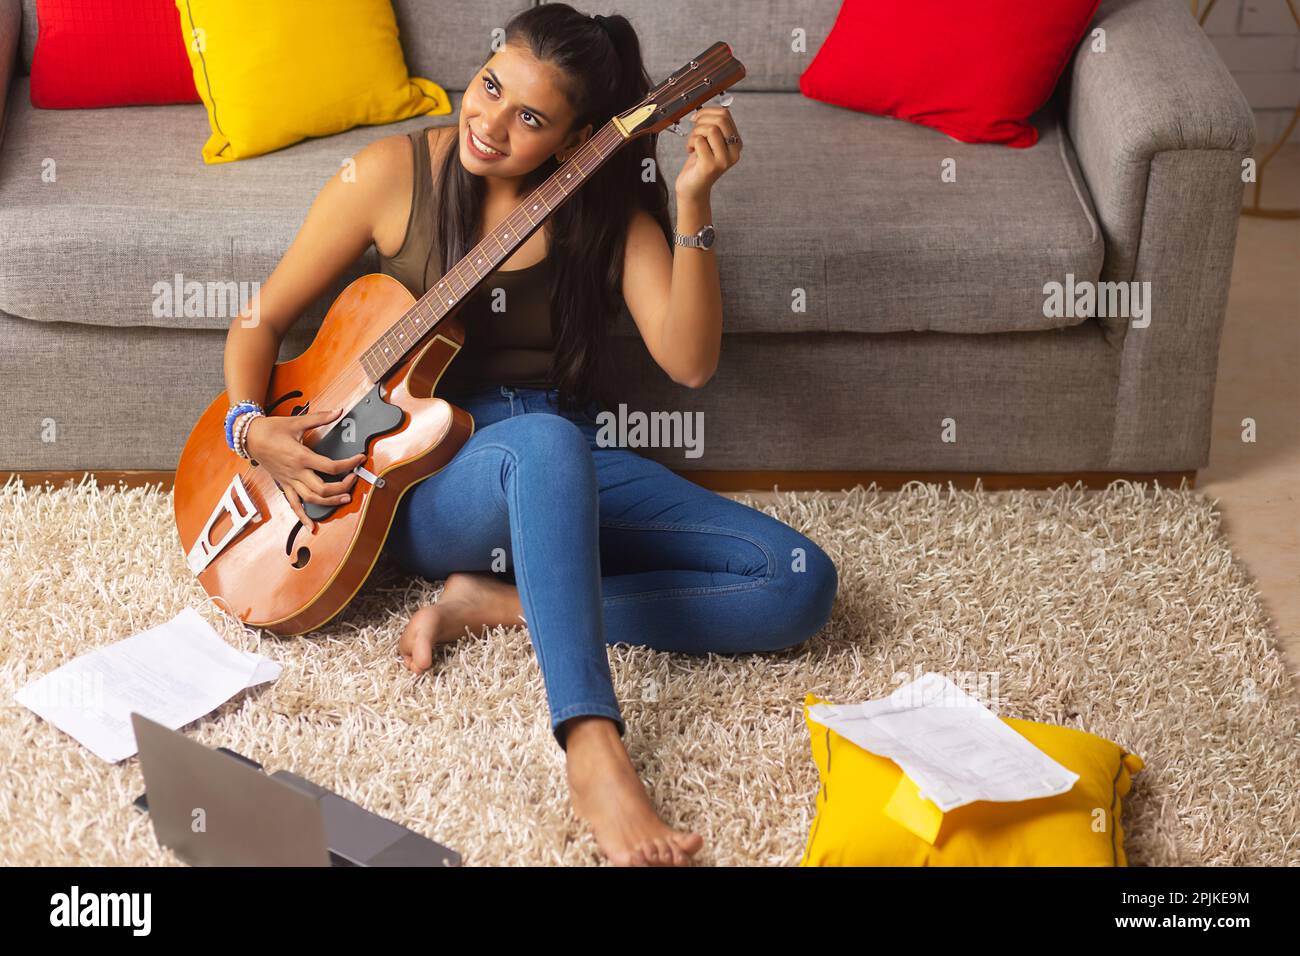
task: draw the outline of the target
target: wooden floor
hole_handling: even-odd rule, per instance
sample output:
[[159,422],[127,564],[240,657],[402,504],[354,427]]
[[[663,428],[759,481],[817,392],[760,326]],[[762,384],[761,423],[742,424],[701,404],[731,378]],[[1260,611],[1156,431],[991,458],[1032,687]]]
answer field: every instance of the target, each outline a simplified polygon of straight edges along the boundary
[[[858,485],[869,486],[874,482],[882,490],[896,490],[912,480],[971,489],[978,480],[986,490],[1039,489],[1080,482],[1089,488],[1103,488],[1113,481],[1156,482],[1165,487],[1178,488],[1184,479],[1194,488],[1196,471],[1143,473],[1099,472],[1042,473],[895,472],[883,471],[733,471],[677,470],[681,474],[708,489],[728,493],[770,491],[775,487],[783,491],[818,490],[848,490]],[[28,487],[50,485],[60,487],[69,482],[77,484],[89,473],[100,486],[140,487],[160,484],[165,492],[174,485],[175,471],[26,471],[0,472],[0,484],[6,483],[15,475]]]

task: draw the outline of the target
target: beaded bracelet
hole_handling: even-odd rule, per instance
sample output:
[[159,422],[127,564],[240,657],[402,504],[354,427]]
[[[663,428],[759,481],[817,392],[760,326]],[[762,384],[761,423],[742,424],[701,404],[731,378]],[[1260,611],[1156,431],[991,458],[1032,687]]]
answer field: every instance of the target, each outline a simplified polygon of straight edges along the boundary
[[247,435],[253,419],[265,416],[263,411],[255,409],[242,414],[237,420],[234,431],[234,450],[241,458],[252,459],[247,449],[246,443]]
[[233,422],[248,411],[263,411],[262,406],[257,402],[250,400],[243,400],[232,405],[226,415],[224,429],[226,440],[229,447],[234,451]]
[[243,408],[261,408],[262,406],[254,400],[242,400],[231,405],[226,415],[226,421],[229,422],[232,417],[234,417],[238,409]]

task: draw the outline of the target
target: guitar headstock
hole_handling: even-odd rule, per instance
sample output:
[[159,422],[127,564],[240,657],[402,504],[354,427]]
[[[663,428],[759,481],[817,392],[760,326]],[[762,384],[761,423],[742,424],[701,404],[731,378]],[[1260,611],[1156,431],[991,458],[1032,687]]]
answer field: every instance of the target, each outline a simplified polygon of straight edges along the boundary
[[733,56],[729,45],[720,41],[713,44],[701,54],[687,63],[650,91],[642,101],[632,108],[615,116],[612,120],[626,139],[661,131],[744,78],[746,71],[742,63]]

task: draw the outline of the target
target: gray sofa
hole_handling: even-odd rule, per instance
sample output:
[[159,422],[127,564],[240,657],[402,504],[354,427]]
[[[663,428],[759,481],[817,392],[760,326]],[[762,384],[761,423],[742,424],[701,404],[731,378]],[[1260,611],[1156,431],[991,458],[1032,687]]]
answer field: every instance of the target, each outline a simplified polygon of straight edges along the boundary
[[[704,454],[688,459],[680,448],[644,451],[674,468],[731,471],[1170,472],[1195,470],[1206,463],[1217,354],[1232,261],[1245,159],[1254,148],[1254,120],[1240,91],[1181,0],[1108,0],[1093,23],[1105,31],[1105,53],[1081,45],[1037,122],[1041,142],[1027,150],[961,144],[936,131],[807,100],[797,80],[833,24],[840,0],[772,0],[759,18],[740,1],[627,0],[597,12],[623,12],[637,25],[655,81],[716,40],[726,40],[749,69],[730,106],[747,144],[742,162],[719,182],[713,197],[727,329],[719,372],[702,390],[677,387],[650,360],[626,311],[614,323],[618,397],[634,409],[703,411]],[[51,112],[30,106],[27,75],[37,32],[33,0],[0,0],[0,90],[7,107],[0,158],[0,470],[172,469],[199,413],[224,388],[222,361],[228,318],[156,318],[151,307],[158,281],[262,281],[285,251],[315,194],[344,158],[374,139],[457,116],[427,117],[313,140],[258,158],[210,168],[199,157],[208,124],[201,104]],[[409,68],[449,89],[456,109],[465,84],[489,53],[490,37],[526,0],[394,0]],[[1079,281],[1150,283],[1150,320],[1044,315],[1044,286]],[[377,270],[372,248],[306,316],[282,345],[282,361],[305,350],[335,294],[358,275]],[[660,147],[663,175],[674,179],[684,159],[683,141],[665,132]],[[791,52],[796,29],[806,30],[808,53]],[[956,182],[940,179],[944,160],[955,160]]]

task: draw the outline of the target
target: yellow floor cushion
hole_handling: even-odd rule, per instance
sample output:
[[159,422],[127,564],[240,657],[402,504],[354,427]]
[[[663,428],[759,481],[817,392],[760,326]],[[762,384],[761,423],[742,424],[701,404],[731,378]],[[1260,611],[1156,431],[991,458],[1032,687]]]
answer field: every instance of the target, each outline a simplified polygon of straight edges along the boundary
[[934,804],[917,796],[917,788],[893,761],[865,750],[809,717],[808,707],[826,701],[809,692],[804,701],[804,715],[820,780],[815,814],[801,866],[1126,866],[1120,804],[1131,788],[1131,776],[1145,766],[1141,758],[1104,739],[1080,730],[1005,717],[1000,719],[1080,778],[1070,791],[1056,796],[1016,802],[976,801],[943,814]]

